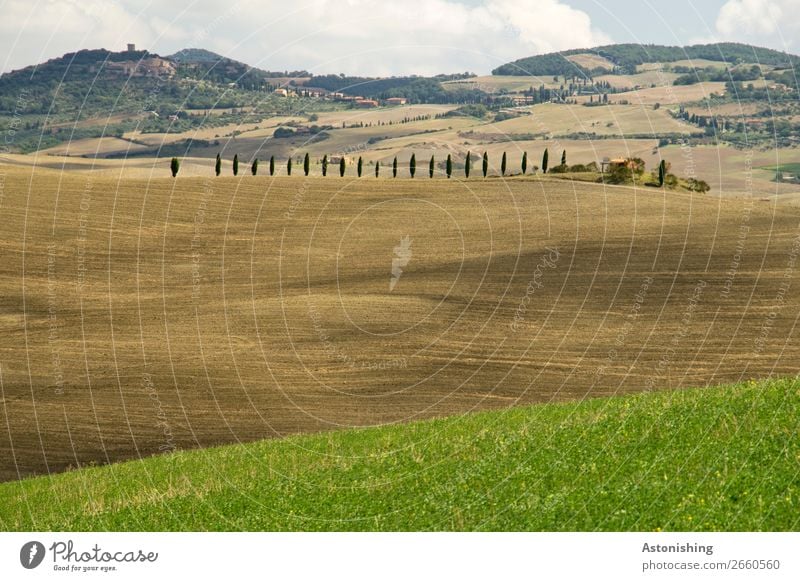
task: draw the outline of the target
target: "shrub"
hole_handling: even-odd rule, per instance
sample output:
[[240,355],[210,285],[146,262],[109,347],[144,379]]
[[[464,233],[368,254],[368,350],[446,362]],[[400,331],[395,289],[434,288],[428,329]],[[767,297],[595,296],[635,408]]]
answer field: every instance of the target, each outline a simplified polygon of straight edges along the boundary
[[291,137],[296,133],[293,129],[286,127],[279,127],[274,130],[273,137],[276,138],[284,138]]
[[691,177],[688,181],[688,188],[692,191],[703,193],[710,191],[710,185],[706,182],[702,180],[698,180]]

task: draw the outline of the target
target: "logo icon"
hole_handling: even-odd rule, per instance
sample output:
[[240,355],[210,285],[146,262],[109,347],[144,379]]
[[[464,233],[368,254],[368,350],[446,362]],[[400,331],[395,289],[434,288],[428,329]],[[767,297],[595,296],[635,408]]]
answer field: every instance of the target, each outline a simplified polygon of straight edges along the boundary
[[410,236],[407,235],[400,240],[400,244],[394,247],[394,256],[392,260],[391,280],[390,281],[389,288],[390,292],[394,289],[401,276],[403,271],[402,269],[408,264],[412,257],[411,242]]
[[45,557],[45,548],[43,544],[37,541],[30,541],[23,545],[20,551],[20,561],[23,567],[27,569],[33,569],[39,566]]

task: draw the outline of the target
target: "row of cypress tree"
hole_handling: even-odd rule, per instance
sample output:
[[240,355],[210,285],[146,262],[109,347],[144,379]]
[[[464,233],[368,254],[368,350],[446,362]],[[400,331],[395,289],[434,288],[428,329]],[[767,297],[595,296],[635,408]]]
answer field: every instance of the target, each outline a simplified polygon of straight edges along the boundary
[[[453,171],[452,156],[448,154],[445,165],[445,171],[447,178],[451,178]],[[409,172],[412,179],[416,176],[416,155],[412,153],[409,163]],[[487,177],[489,166],[488,152],[484,152],[482,160],[482,171],[483,177]],[[177,176],[180,166],[179,158],[172,158],[170,166],[173,178]],[[469,178],[471,167],[471,152],[467,151],[464,169],[465,178]],[[549,158],[549,152],[547,147],[543,154],[541,169],[543,173],[547,173]],[[329,164],[328,156],[326,154],[321,161],[322,177],[327,176]],[[310,158],[307,152],[303,161],[303,171],[305,176],[309,176],[310,168]],[[237,177],[239,171],[239,159],[237,153],[232,160],[232,174]],[[528,167],[528,152],[523,152],[521,163],[522,174],[526,174]],[[220,176],[222,169],[222,157],[217,153],[215,164],[215,175]],[[344,177],[346,169],[346,161],[343,155],[338,162],[340,176]],[[428,169],[429,178],[433,178],[435,171],[435,156],[431,156]],[[269,176],[275,175],[276,165],[275,157],[271,156],[269,160]],[[503,152],[501,163],[501,174],[505,176],[507,169],[507,154]],[[259,167],[259,159],[253,159],[250,169],[253,176],[257,175]],[[362,176],[363,168],[363,158],[359,157],[356,165],[358,178]],[[293,158],[289,157],[286,165],[287,175],[292,176]],[[397,178],[398,161],[396,156],[392,164],[392,177]],[[375,178],[380,176],[380,164],[378,160],[375,164]],[[561,159],[561,165],[566,165],[566,151],[564,149]]]

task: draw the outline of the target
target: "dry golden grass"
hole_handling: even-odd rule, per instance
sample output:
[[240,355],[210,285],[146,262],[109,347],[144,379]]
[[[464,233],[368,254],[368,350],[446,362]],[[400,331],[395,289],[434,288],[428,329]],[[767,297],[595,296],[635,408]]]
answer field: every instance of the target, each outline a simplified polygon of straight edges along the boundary
[[590,53],[582,53],[564,57],[568,60],[591,71],[596,68],[603,68],[609,71],[613,70],[615,66],[613,62],[599,55]]
[[511,92],[519,92],[529,89],[531,86],[537,89],[542,85],[548,88],[559,88],[563,83],[563,79],[557,82],[553,80],[553,76],[492,75],[486,75],[461,80],[447,81],[442,83],[443,87],[450,88],[471,89],[476,88],[486,92],[493,93],[503,90]]
[[713,92],[721,95],[725,93],[725,82],[705,82],[692,85],[669,86],[658,86],[654,88],[644,88],[639,90],[615,94],[609,98],[614,102],[626,100],[633,104],[650,105],[657,103],[664,105],[675,105],[697,101],[710,96]]
[[[3,165],[0,280],[1,479],[147,455],[172,446],[184,448],[407,420],[536,402],[715,383],[798,371],[797,294],[780,291],[786,281],[797,284],[792,255],[800,211],[707,197],[537,179],[427,180],[423,164],[416,179],[193,177],[141,179]],[[392,291],[390,287],[395,249],[407,235],[413,253]],[[742,241],[740,228],[746,215],[749,231]],[[726,275],[736,259],[735,276]]]
[[665,72],[658,70],[646,71],[633,75],[603,75],[596,78],[597,81],[603,82],[607,82],[613,87],[619,89],[631,89],[635,87],[647,88],[651,88],[651,85],[662,86],[670,86],[679,75],[674,73]]

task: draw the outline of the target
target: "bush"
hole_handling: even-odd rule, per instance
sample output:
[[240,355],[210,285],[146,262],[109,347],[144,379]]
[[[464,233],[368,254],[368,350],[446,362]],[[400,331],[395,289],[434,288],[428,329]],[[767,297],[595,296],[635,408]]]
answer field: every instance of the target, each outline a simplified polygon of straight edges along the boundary
[[286,127],[277,127],[273,134],[273,138],[285,138],[294,136],[295,132],[293,129]]
[[518,116],[508,112],[500,112],[496,114],[494,118],[494,122],[498,122],[507,120],[512,119],[517,117]]
[[589,172],[594,170],[589,169],[588,166],[581,164],[576,164],[569,167],[569,171],[575,173],[584,173]]
[[610,184],[625,184],[632,183],[634,176],[634,172],[630,169],[623,166],[615,167],[601,176],[600,181]]
[[444,117],[459,117],[463,116],[479,118],[483,118],[488,114],[488,110],[483,104],[471,104],[469,105],[465,105],[454,110],[448,112],[444,114]]
[[691,177],[688,181],[688,186],[689,190],[702,193],[706,193],[711,189],[708,183],[702,180],[698,180]]
[[558,165],[548,169],[549,174],[550,173],[555,173],[557,174],[566,173],[570,171],[570,167],[566,164],[561,164],[559,165]]

